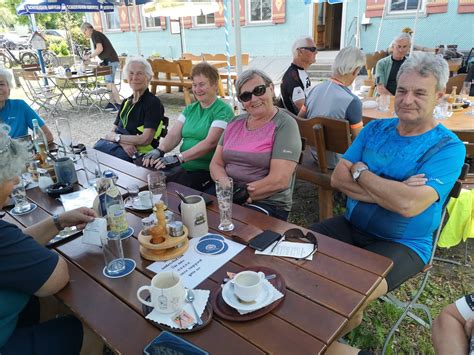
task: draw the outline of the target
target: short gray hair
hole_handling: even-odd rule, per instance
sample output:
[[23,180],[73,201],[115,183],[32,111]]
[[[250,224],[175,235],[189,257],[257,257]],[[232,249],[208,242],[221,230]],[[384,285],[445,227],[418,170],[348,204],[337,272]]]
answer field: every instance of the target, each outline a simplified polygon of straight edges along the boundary
[[85,22],[81,25],[80,30],[83,31],[87,29],[94,29],[94,27],[92,26],[93,25],[87,22]]
[[359,68],[365,65],[365,56],[363,52],[359,48],[355,47],[345,47],[339,51],[332,65],[332,71],[334,75],[341,75],[341,76],[352,73],[356,68]]
[[449,78],[449,67],[447,61],[440,55],[436,55],[426,52],[416,52],[411,54],[401,66],[397,75],[397,82],[402,74],[414,72],[423,77],[427,77],[431,74],[436,78],[436,91],[440,91],[445,90],[447,82]]
[[250,69],[241,73],[241,74],[238,78],[235,85],[236,87],[236,92],[238,97],[241,93],[242,86],[247,82],[254,78],[256,76],[260,76],[258,77],[262,78],[266,85],[273,85],[273,83],[271,79],[267,74],[260,70],[256,69]]
[[407,40],[411,45],[412,37],[407,33],[400,33],[398,36],[393,39],[390,45],[391,48],[397,42],[401,40]]
[[0,69],[0,77],[4,77],[7,82],[8,87],[11,89],[13,85],[13,78],[11,73],[7,69],[1,68]]
[[0,124],[0,183],[3,183],[12,179],[16,176],[18,176],[22,173],[29,158],[29,155],[26,144],[27,143],[12,139],[9,135],[11,128],[5,124]]
[[134,63],[138,63],[143,65],[145,70],[146,75],[149,82],[153,77],[153,71],[150,63],[144,58],[140,56],[134,56],[132,57],[127,57],[126,62],[124,68],[124,73],[126,78],[129,74],[129,68],[130,64]]
[[297,39],[293,44],[292,46],[292,50],[293,58],[297,57],[298,53],[298,48],[305,47],[306,47],[308,42],[312,42],[314,38],[307,36],[306,37],[302,37]]

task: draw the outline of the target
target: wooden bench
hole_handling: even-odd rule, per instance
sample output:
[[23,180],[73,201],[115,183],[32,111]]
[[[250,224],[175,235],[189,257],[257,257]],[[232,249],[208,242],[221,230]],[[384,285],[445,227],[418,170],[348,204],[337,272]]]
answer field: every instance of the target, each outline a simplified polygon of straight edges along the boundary
[[[157,86],[166,86],[166,92],[171,92],[171,86],[177,87],[183,90],[185,102],[188,106],[191,102],[190,90],[192,86],[192,81],[189,79],[184,77],[180,64],[177,62],[171,62],[164,59],[155,59],[150,61],[154,75],[150,83],[151,85],[151,92],[156,95]],[[159,75],[163,73],[163,76]]]

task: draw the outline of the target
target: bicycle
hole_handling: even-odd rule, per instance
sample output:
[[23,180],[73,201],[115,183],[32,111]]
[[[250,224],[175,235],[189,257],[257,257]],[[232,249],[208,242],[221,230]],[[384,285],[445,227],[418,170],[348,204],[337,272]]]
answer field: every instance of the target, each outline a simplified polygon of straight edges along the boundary
[[[0,66],[10,69],[15,65],[39,64],[39,62],[37,54],[30,50],[20,51],[17,59],[17,57],[4,43],[3,48],[0,48]],[[59,66],[59,61],[57,57],[53,52],[44,49],[43,54],[43,59],[45,66]]]

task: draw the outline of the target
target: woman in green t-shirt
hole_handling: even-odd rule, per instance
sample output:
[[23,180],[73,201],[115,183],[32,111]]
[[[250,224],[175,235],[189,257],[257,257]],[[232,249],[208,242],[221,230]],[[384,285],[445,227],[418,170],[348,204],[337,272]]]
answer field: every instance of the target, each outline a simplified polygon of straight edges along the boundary
[[[158,148],[145,155],[143,159],[143,166],[159,169],[169,169],[180,165],[179,172],[168,175],[168,181],[174,181],[201,191],[206,190],[212,182],[209,171],[209,165],[220,137],[229,122],[233,117],[233,112],[230,106],[217,97],[218,82],[220,78],[217,69],[204,62],[194,66],[191,74],[192,80],[192,90],[197,101],[187,106],[179,116],[177,121],[166,136],[160,143]],[[181,143],[180,153],[164,156],[164,154],[171,151]]]

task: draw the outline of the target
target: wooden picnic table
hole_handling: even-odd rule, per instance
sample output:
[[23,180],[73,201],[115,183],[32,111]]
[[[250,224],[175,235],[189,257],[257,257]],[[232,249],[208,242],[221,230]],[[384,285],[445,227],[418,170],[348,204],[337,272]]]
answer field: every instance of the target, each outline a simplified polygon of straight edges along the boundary
[[[439,120],[439,122],[449,129],[454,132],[467,131],[474,131],[474,117],[471,113],[472,107],[467,108],[457,112],[453,112],[452,116],[448,118]],[[391,98],[389,111],[381,111],[376,108],[363,108],[363,117],[364,125],[374,119],[392,118],[396,116],[394,109],[394,97],[392,96]],[[474,97],[470,97],[471,102],[474,102]],[[365,99],[364,101],[373,100],[375,98]]]
[[[247,267],[264,266],[278,270],[286,282],[287,290],[285,298],[281,304],[266,315],[258,319],[245,322],[233,322],[214,317],[208,326],[197,332],[179,335],[213,354],[314,354],[324,352],[328,345],[337,340],[344,326],[378,285],[392,267],[392,261],[384,257],[322,235],[317,234],[319,248],[312,261],[294,261],[288,258],[258,256],[248,247],[199,285],[199,289],[218,290],[227,271],[237,272]],[[82,243],[80,238],[70,239],[54,247],[67,261],[72,281],[56,295],[64,303],[85,323],[98,334],[115,351],[122,354],[140,354],[148,343],[160,333],[159,329],[145,319],[136,292],[139,287],[150,283],[154,273],[146,269],[150,262],[140,257],[137,235],[141,229],[141,219],[145,214],[127,212],[127,219],[135,231],[134,236],[123,241],[124,256],[135,260],[138,268],[129,275],[119,279],[110,279],[103,276],[104,261],[100,248]],[[209,230],[240,241],[250,239],[266,228],[281,233],[296,226],[237,205],[233,207],[234,231],[228,233],[218,232],[219,214],[216,198],[210,195],[213,202],[207,209]],[[40,207],[27,215],[14,216],[7,213],[4,219],[24,227],[31,225],[63,210],[61,203],[36,188],[27,191],[28,198]],[[122,188],[133,182],[145,189],[148,170],[97,151],[101,164],[114,170],[119,177],[117,184]],[[178,206],[180,201],[175,191],[179,191],[187,195],[196,191],[175,183],[168,183],[168,209],[179,215]],[[79,183],[84,184],[85,177],[77,163]]]

